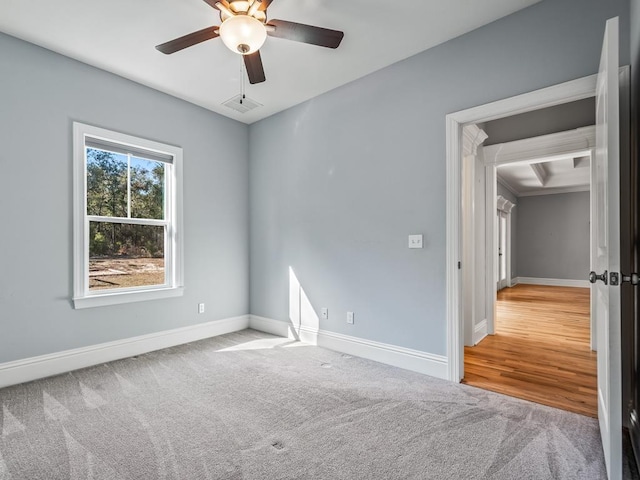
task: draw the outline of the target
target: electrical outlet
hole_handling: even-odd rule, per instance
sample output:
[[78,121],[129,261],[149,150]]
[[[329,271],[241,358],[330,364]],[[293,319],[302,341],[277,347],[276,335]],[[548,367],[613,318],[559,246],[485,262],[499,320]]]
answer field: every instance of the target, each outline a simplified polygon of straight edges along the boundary
[[198,306],[198,313],[201,314],[205,312],[205,304],[203,303],[199,303]]
[[324,307],[322,308],[321,309],[321,315],[322,319],[326,320],[329,318],[328,309],[329,308]]
[[347,323],[350,324],[354,324],[354,312],[347,312]]

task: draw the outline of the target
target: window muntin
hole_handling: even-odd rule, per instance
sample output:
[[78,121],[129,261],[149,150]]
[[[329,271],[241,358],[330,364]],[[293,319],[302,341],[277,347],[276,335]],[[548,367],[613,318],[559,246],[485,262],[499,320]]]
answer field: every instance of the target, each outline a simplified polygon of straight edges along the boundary
[[[76,263],[74,285],[74,303],[76,308],[88,306],[134,301],[138,299],[159,298],[158,291],[178,290],[182,289],[180,214],[181,149],[174,147],[74,122],[75,202],[75,240],[74,244]],[[120,301],[112,299],[122,293]],[[138,295],[155,291],[153,295]],[[99,297],[103,298],[99,301],[88,301]]]

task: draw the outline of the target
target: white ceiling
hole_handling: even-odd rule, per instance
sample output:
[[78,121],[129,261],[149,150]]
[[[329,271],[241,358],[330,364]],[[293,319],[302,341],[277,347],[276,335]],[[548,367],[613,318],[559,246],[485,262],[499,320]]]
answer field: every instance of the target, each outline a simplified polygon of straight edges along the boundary
[[0,0],[0,31],[170,94],[242,122],[251,123],[280,111],[533,4],[541,0],[386,0],[274,0],[268,11],[268,18],[305,23],[346,32],[341,46],[335,50],[269,37],[261,51],[267,82],[247,87],[247,96],[264,105],[243,115],[221,104],[239,93],[241,58],[227,49],[218,38],[167,56],[155,50],[156,45],[203,28],[220,23],[218,12],[202,0]]
[[502,184],[516,196],[527,196],[584,191],[590,191],[590,156],[582,156],[583,152],[563,157],[557,158],[552,161],[537,162],[533,161],[501,165],[497,167],[498,181]]

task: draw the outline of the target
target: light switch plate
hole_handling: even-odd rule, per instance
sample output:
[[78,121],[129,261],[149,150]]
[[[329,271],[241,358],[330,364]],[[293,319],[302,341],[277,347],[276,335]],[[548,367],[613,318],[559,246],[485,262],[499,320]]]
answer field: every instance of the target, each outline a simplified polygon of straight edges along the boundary
[[414,235],[409,235],[408,240],[408,247],[411,248],[416,248],[420,249],[423,248],[423,235],[421,234],[412,234]]

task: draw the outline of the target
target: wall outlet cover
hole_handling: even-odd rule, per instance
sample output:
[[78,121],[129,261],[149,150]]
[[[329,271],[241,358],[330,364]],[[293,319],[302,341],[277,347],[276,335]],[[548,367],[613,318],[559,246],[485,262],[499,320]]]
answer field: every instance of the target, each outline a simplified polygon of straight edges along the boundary
[[408,247],[411,248],[415,248],[419,249],[423,248],[423,235],[421,234],[413,234],[408,236]]

